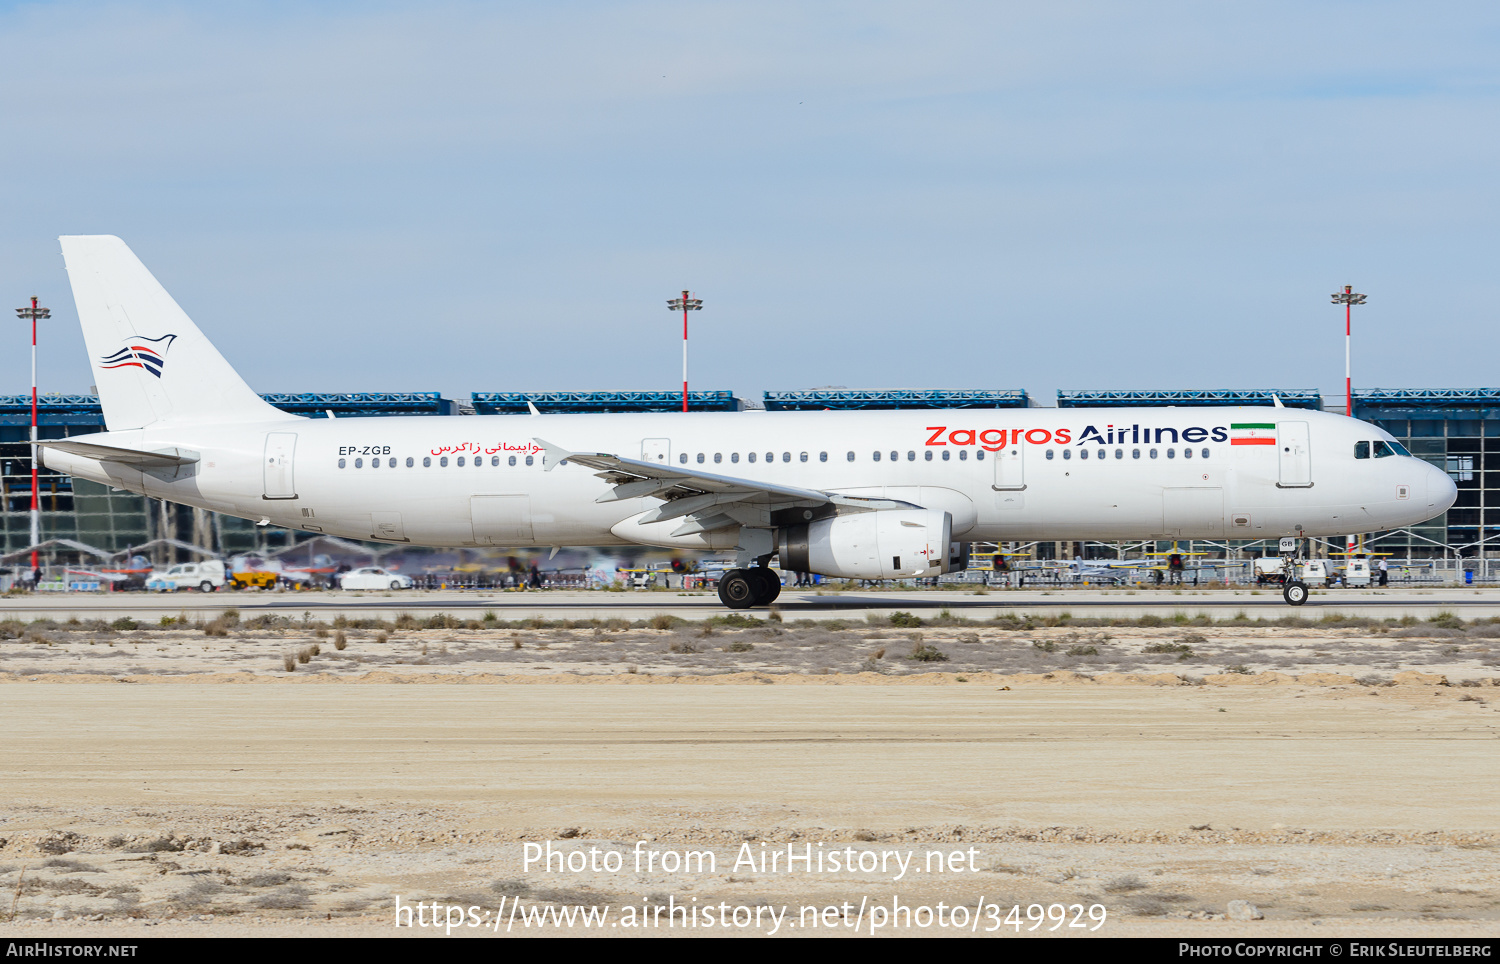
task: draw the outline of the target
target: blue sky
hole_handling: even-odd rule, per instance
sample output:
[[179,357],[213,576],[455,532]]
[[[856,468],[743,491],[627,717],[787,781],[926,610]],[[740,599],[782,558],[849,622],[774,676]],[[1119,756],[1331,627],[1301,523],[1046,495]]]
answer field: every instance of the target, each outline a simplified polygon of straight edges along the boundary
[[[15,307],[37,293],[55,314],[43,333],[42,390],[85,391],[91,381],[55,236],[105,232],[123,237],[258,391],[672,389],[679,383],[680,329],[664,302],[686,286],[706,301],[693,320],[693,386],[746,393],[820,386],[994,388],[1341,387],[1343,317],[1327,296],[1347,282],[1371,297],[1356,313],[1356,386],[1498,385],[1495,281],[1500,184],[1500,8],[1483,4],[918,3],[166,4],[0,4],[7,59],[0,95],[7,150],[0,157],[0,275]],[[24,332],[17,329],[0,368],[10,392],[29,384]]]

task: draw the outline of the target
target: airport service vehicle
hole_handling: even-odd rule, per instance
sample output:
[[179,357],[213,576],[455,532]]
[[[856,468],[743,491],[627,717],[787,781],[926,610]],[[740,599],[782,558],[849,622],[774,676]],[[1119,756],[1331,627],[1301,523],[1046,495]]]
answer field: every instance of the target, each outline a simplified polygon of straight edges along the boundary
[[[120,239],[108,235],[60,239],[107,427],[106,432],[36,443],[48,468],[126,490],[280,526],[385,543],[454,547],[653,546],[734,553],[735,567],[718,578],[720,600],[733,609],[765,604],[781,589],[769,561],[787,570],[860,580],[932,577],[967,564],[962,547],[972,541],[1285,538],[1295,559],[1306,537],[1382,530],[1417,524],[1445,512],[1457,491],[1445,472],[1409,454],[1377,427],[1336,414],[1279,408],[1062,409],[763,412],[307,419],[278,411],[255,394]],[[1285,588],[1289,603],[1305,602],[1306,585],[1294,581]]]
[[225,565],[222,561],[211,560],[202,562],[174,565],[165,570],[153,570],[146,579],[146,590],[162,592],[183,589],[197,589],[204,592],[211,592],[226,585]]
[[1354,588],[1365,588],[1371,585],[1371,571],[1368,558],[1352,557],[1347,560],[1342,571],[1342,582],[1344,586]]
[[[1286,575],[1291,565],[1286,558],[1275,556],[1267,556],[1254,559],[1254,571],[1257,585],[1275,584],[1280,586],[1288,581]],[[1294,579],[1303,581],[1310,586],[1324,586],[1328,582],[1326,564],[1323,560],[1306,560],[1298,564]]]
[[273,589],[277,585],[278,575],[274,572],[255,570],[248,570],[232,573],[229,578],[229,584],[232,589],[242,589],[257,588],[265,590]]
[[340,588],[350,590],[392,589],[411,589],[414,583],[410,577],[376,567],[363,567],[343,574],[340,578]]

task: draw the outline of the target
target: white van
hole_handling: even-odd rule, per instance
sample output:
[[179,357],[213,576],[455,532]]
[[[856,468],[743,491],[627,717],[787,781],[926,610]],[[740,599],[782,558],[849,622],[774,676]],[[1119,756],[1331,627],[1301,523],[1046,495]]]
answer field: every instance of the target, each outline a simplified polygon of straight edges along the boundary
[[202,562],[175,565],[165,570],[154,570],[147,576],[146,585],[147,590],[164,592],[182,589],[198,589],[205,592],[214,591],[226,585],[226,571],[222,561],[211,560]]

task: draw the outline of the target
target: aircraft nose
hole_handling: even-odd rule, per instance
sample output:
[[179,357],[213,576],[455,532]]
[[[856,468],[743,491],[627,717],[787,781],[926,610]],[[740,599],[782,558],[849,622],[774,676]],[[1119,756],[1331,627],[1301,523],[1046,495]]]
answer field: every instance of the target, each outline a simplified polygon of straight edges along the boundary
[[1456,501],[1457,491],[1456,484],[1446,472],[1430,464],[1427,468],[1426,490],[1427,502],[1435,514],[1447,511]]

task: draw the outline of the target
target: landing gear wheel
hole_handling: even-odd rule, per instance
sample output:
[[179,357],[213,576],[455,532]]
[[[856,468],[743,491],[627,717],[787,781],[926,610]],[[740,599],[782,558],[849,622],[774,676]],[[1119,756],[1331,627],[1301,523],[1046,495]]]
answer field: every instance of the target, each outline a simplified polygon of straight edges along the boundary
[[748,570],[734,569],[723,574],[719,580],[718,593],[722,603],[727,607],[733,609],[746,609],[756,604],[758,596],[756,581]]
[[1283,593],[1285,601],[1291,606],[1302,606],[1306,601],[1309,594],[1308,588],[1305,583],[1293,581],[1287,584]]
[[755,588],[755,605],[769,604],[778,597],[782,587],[780,581],[770,569],[761,566],[747,571]]

